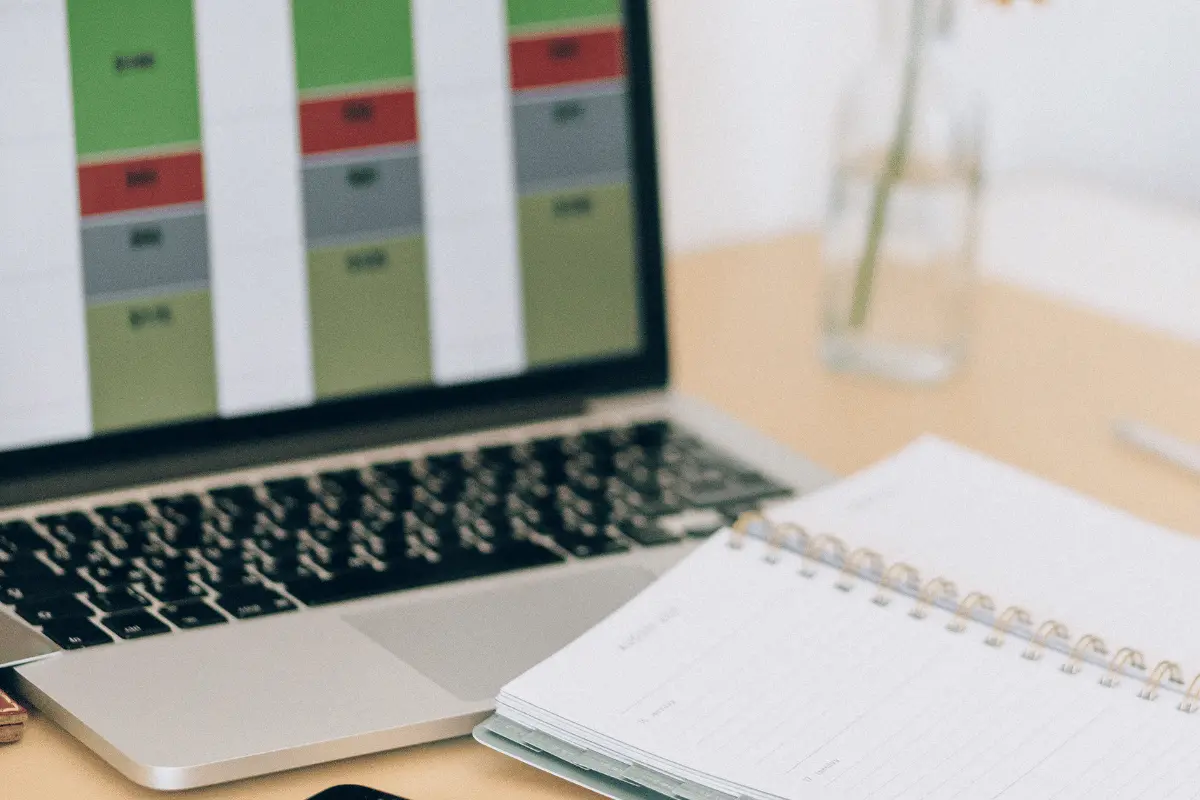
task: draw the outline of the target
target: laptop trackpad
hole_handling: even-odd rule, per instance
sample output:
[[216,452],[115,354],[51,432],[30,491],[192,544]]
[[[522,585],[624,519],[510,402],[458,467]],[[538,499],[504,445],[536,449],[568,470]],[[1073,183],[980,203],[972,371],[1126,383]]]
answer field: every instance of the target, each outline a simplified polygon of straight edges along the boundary
[[629,565],[618,565],[585,573],[552,574],[530,582],[345,616],[344,620],[464,702],[493,699],[504,684],[557,651],[625,603],[656,578],[649,570]]

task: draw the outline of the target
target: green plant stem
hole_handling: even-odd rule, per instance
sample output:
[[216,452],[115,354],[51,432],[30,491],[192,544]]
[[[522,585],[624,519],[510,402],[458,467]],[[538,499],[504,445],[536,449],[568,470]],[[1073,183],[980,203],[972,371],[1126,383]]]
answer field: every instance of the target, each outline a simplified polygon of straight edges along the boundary
[[924,45],[925,16],[928,0],[913,0],[913,10],[899,116],[893,141],[882,173],[876,185],[867,242],[857,270],[849,321],[850,328],[861,328],[865,323],[868,315],[877,265],[886,226],[889,203],[894,186],[901,179],[907,164],[911,139],[917,84],[920,76],[921,52]]

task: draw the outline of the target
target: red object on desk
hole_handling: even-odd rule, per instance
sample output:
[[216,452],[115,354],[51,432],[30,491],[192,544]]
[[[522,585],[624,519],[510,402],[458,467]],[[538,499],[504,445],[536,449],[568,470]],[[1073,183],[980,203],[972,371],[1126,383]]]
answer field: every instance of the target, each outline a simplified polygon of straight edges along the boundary
[[27,710],[4,692],[0,690],[0,743],[10,743],[18,741],[24,732],[24,726],[28,718]]

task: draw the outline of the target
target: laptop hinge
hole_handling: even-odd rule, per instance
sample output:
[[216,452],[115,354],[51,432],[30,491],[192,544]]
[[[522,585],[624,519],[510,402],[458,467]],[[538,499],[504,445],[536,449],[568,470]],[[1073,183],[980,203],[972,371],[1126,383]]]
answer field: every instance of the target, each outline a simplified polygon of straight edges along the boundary
[[311,458],[418,441],[431,438],[580,415],[586,411],[586,400],[578,396],[565,396],[502,404],[497,404],[409,418],[374,421],[274,437],[240,441],[182,451],[124,458],[107,457],[103,462],[76,463],[26,476],[6,477],[0,481],[0,508],[104,491],[110,491],[146,483],[177,480],[277,462]]

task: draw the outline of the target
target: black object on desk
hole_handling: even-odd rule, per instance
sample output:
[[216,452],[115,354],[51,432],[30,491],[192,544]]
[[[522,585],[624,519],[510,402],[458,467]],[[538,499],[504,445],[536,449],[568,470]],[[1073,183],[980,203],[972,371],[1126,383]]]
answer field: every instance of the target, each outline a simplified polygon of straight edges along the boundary
[[346,784],[332,787],[313,796],[308,800],[405,800],[397,796],[363,786]]

